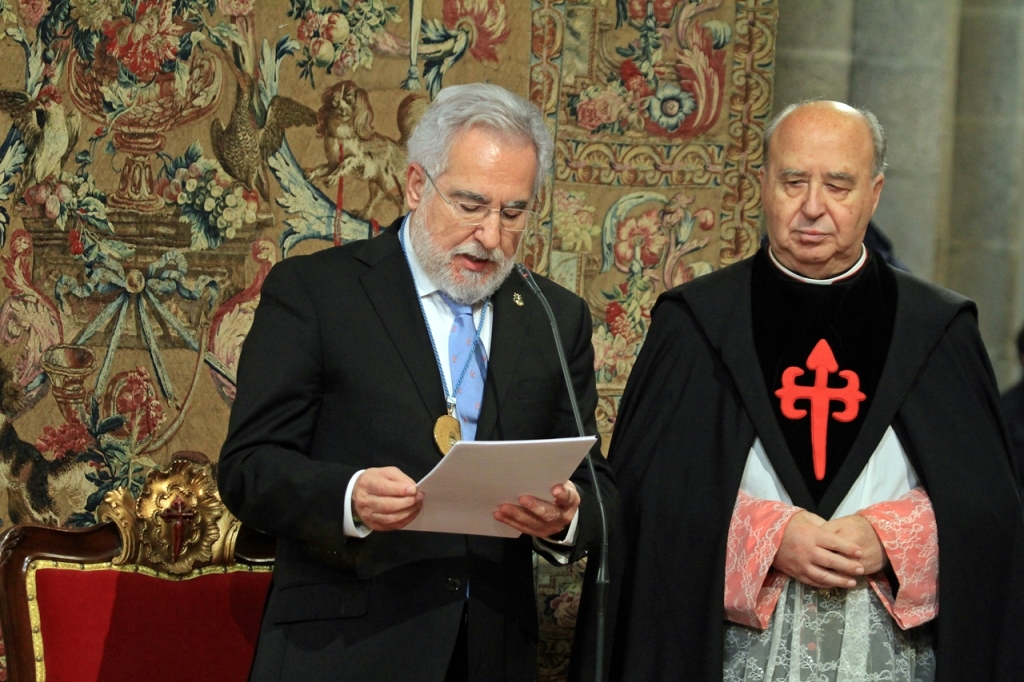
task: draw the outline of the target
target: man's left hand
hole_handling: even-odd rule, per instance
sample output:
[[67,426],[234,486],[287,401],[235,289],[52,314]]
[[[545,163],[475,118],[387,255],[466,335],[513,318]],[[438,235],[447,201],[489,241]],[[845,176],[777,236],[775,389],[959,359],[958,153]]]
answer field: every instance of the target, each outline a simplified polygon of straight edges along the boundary
[[856,543],[861,549],[863,553],[859,560],[863,566],[866,575],[876,573],[884,569],[888,564],[888,558],[883,545],[870,522],[864,517],[857,514],[853,514],[826,522],[821,528],[832,532],[842,538]]
[[494,514],[494,518],[528,535],[540,538],[546,538],[562,531],[570,524],[580,504],[580,496],[571,480],[552,487],[553,502],[544,501],[531,496],[523,496],[519,498],[520,505],[502,504]]

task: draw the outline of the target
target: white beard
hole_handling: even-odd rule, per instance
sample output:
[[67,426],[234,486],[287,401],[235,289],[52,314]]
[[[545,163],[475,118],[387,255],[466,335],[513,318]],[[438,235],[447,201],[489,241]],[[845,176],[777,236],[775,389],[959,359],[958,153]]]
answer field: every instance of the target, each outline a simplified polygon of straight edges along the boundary
[[[427,231],[422,212],[413,212],[409,222],[410,243],[425,272],[432,282],[453,300],[464,305],[471,305],[492,295],[501,285],[514,267],[515,256],[506,256],[500,247],[488,250],[475,241],[459,245],[449,251],[444,250]],[[497,265],[491,272],[474,272],[463,269],[457,276],[451,263],[457,255],[466,255],[479,259],[488,259]]]

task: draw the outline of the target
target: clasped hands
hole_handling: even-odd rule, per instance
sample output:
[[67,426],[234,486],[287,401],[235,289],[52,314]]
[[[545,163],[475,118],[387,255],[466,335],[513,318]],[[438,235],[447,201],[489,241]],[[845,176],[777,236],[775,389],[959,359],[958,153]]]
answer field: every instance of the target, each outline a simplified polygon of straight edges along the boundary
[[856,584],[856,578],[879,572],[887,566],[888,560],[883,546],[869,521],[862,516],[855,514],[828,521],[808,511],[801,511],[791,518],[784,532],[782,541],[773,563],[774,568],[802,583],[819,588],[853,588]]
[[[400,530],[413,521],[422,507],[423,493],[417,490],[416,482],[396,467],[368,468],[360,476],[353,489],[352,498],[353,509],[362,524],[374,531]],[[573,483],[568,481],[552,488],[553,503],[530,496],[519,497],[519,505],[503,504],[494,513],[494,518],[527,535],[544,538],[557,534],[567,527],[572,520],[580,503],[580,496]]]

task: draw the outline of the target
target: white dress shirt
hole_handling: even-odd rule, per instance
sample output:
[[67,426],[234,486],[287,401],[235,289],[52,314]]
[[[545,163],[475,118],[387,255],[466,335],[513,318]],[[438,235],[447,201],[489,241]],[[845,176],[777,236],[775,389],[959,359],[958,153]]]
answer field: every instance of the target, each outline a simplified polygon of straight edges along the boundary
[[[456,316],[443,298],[440,290],[427,275],[409,242],[408,235],[409,216],[405,217],[400,236],[418,295],[437,357],[447,359],[449,334]],[[350,537],[365,537],[372,531],[361,524],[356,524],[353,517],[352,496],[355,484],[364,470],[360,470],[350,479],[345,493],[344,516],[344,534]],[[572,547],[575,543],[578,515],[574,516],[568,528],[565,539],[561,541],[544,540],[546,551],[558,553],[560,559],[565,559],[557,545]],[[485,361],[488,357],[493,327],[493,306],[488,306],[488,312],[480,332],[480,343]],[[439,362],[440,368],[445,384],[445,394],[450,396],[453,386],[449,362]],[[487,301],[479,301],[472,306],[474,325],[478,325]]]

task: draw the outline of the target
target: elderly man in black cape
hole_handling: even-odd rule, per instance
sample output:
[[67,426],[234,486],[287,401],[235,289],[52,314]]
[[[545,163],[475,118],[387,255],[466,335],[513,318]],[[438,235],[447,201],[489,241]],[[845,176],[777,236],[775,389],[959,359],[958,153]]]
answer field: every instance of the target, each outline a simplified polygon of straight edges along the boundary
[[[613,540],[607,668],[611,680],[896,681],[1020,680],[1024,674],[1024,652],[1018,632],[1024,613],[1024,526],[998,394],[971,301],[891,268],[862,244],[884,182],[885,137],[873,114],[833,102],[811,102],[787,108],[768,126],[761,184],[769,242],[754,257],[665,293],[655,308],[651,329],[623,396],[609,457],[621,492],[621,519]],[[593,591],[587,586],[572,673],[579,679],[594,679]]]

